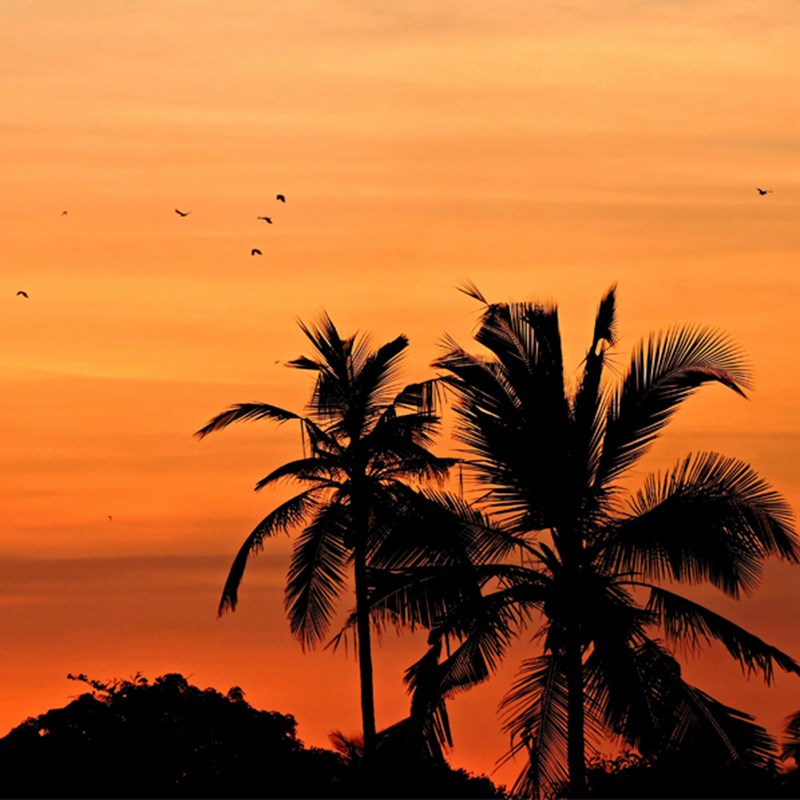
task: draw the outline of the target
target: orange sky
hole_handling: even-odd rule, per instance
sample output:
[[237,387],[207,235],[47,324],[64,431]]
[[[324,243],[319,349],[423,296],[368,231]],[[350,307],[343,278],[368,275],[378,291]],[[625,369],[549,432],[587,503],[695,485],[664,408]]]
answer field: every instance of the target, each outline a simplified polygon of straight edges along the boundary
[[[245,0],[0,0],[0,91],[4,109],[0,148],[0,275],[0,481],[1,729],[66,701],[77,689],[63,678],[68,671],[106,677],[181,671],[201,686],[241,685],[254,704],[296,714],[304,740],[324,746],[329,729],[358,729],[355,661],[328,652],[304,656],[288,635],[280,598],[289,544],[283,539],[249,569],[239,612],[218,622],[213,615],[228,564],[242,539],[276,499],[250,491],[255,481],[298,449],[296,430],[246,425],[197,443],[190,434],[232,401],[262,400],[299,408],[307,395],[307,376],[275,365],[304,351],[295,318],[310,319],[324,307],[343,330],[371,330],[378,341],[409,334],[408,381],[426,377],[444,331],[468,344],[477,307],[453,288],[468,275],[493,299],[553,298],[559,303],[568,364],[577,369],[600,295],[614,281],[620,282],[620,367],[638,336],[677,322],[704,322],[725,330],[748,351],[757,385],[747,403],[716,387],[689,402],[642,469],[664,467],[689,450],[712,449],[747,460],[797,508],[800,494],[798,387],[800,210],[800,20],[794,0],[543,2],[308,0],[282,4]],[[515,671],[511,662],[493,682],[454,702],[455,764],[487,772],[505,747],[493,709]],[[799,658],[794,609],[800,600],[796,571],[773,565],[752,602],[716,605]],[[726,700],[757,712],[776,734],[783,715],[800,708],[800,681],[783,678],[768,692],[713,658],[691,663],[689,670]],[[388,638],[378,657],[378,724],[394,723],[408,707],[398,676],[419,652],[418,640]],[[760,199],[756,185],[775,190]]]

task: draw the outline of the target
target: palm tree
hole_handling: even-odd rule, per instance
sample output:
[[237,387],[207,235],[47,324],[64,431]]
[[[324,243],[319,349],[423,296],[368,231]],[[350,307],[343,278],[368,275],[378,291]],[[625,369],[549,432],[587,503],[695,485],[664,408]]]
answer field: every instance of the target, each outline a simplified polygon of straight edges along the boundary
[[401,357],[409,342],[402,335],[375,349],[367,336],[341,337],[330,318],[324,314],[316,325],[299,325],[313,347],[313,356],[294,359],[287,366],[314,372],[316,380],[306,415],[263,403],[237,404],[216,416],[195,434],[200,438],[236,422],[265,419],[280,423],[298,420],[304,439],[304,457],[278,467],[256,484],[256,491],[285,478],[302,484],[305,489],[270,512],[249,535],[235,557],[222,593],[219,614],[236,609],[239,588],[249,557],[262,549],[265,539],[279,532],[302,526],[291,557],[285,599],[291,629],[303,647],[313,647],[326,635],[336,600],[344,589],[351,564],[354,578],[357,640],[364,747],[367,760],[374,749],[376,736],[370,635],[368,570],[371,554],[378,547],[397,549],[393,510],[413,496],[406,482],[443,479],[454,460],[435,457],[428,449],[439,421],[435,411],[435,386],[430,382],[408,385],[398,393],[396,383]]
[[[448,338],[444,355],[435,362],[455,398],[458,437],[472,457],[468,463],[482,493],[479,505],[520,542],[515,564],[490,558],[475,566],[471,579],[480,591],[480,602],[453,597],[448,583],[409,577],[405,590],[406,618],[439,598],[439,615],[430,621],[432,648],[447,642],[449,655],[439,663],[439,693],[442,699],[487,678],[527,619],[539,619],[540,655],[527,660],[503,704],[513,754],[527,751],[527,764],[513,791],[535,796],[566,786],[573,797],[586,794],[586,747],[598,733],[612,734],[647,754],[669,746],[707,745],[710,737],[726,756],[766,763],[773,741],[747,714],[724,705],[686,682],[667,644],[676,642],[695,648],[717,639],[748,673],[759,672],[769,683],[775,667],[800,675],[796,661],[720,615],[676,592],[670,584],[709,582],[735,599],[757,587],[763,560],[772,555],[797,563],[800,553],[789,507],[746,463],[714,453],[692,453],[664,474],[650,475],[636,493],[626,495],[621,479],[643,456],[680,405],[702,385],[716,382],[742,396],[751,381],[741,354],[722,334],[702,327],[674,327],[635,346],[627,372],[616,386],[605,385],[604,371],[616,339],[616,286],[602,298],[580,378],[573,389],[565,382],[557,307],[530,303],[490,304],[471,283],[463,290],[483,303],[484,310],[475,338],[487,352],[471,355]],[[400,614],[397,589],[373,595],[374,608]]]

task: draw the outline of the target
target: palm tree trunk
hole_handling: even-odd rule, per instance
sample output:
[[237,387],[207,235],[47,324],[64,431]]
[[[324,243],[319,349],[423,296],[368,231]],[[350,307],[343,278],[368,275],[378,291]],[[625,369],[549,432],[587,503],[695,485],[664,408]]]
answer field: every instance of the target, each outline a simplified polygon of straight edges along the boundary
[[567,746],[567,757],[569,780],[569,797],[574,798],[585,797],[587,792],[585,756],[585,746],[583,680],[583,673],[581,645],[577,626],[570,626],[571,630],[568,633],[566,647],[566,664],[568,697]]
[[376,746],[376,728],[374,704],[374,692],[371,650],[369,603],[366,570],[366,547],[364,538],[356,544],[354,553],[356,608],[361,701],[363,740],[364,738],[364,759],[366,763],[370,762]]

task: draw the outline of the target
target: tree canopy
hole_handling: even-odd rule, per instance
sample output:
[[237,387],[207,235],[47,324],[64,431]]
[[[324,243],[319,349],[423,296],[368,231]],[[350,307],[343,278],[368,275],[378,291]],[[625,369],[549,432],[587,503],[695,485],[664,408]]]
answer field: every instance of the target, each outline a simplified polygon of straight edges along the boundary
[[0,741],[0,797],[205,797],[343,798],[348,797],[447,797],[484,798],[500,796],[500,792],[488,779],[475,777],[442,764],[431,764],[391,746],[380,749],[377,770],[365,772],[358,761],[326,749],[305,747],[297,737],[297,723],[292,715],[255,709],[244,698],[243,690],[235,686],[224,695],[212,688],[200,689],[180,674],[166,674],[151,681],[140,675],[124,680],[98,681],[82,675],[68,676],[89,688],[65,706],[25,720]]

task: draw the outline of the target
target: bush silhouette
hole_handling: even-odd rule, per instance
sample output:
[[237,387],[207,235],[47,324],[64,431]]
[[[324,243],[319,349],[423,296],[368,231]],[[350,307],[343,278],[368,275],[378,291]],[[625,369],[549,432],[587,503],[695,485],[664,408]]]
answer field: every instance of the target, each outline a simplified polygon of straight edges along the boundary
[[292,715],[254,709],[244,698],[243,690],[235,686],[224,695],[213,689],[199,689],[180,674],[167,674],[150,681],[138,674],[131,679],[103,682],[82,675],[68,677],[91,688],[64,707],[27,719],[0,740],[0,795],[7,797],[165,797],[280,797],[284,798],[341,797],[437,797],[487,798],[500,795],[490,781],[440,764],[433,767],[412,753],[395,751],[368,772],[362,766],[326,749],[305,747],[296,735],[297,723]]
[[234,688],[226,696],[213,689],[200,690],[178,674],[166,674],[151,683],[141,677],[104,683],[77,676],[93,688],[65,706],[26,720],[0,741],[0,769],[3,775],[3,793],[7,796],[104,797],[324,796],[343,768],[339,758],[326,750],[305,749],[296,736],[296,721],[292,716],[255,709],[244,700],[242,690]]

